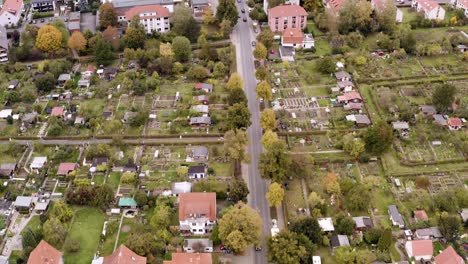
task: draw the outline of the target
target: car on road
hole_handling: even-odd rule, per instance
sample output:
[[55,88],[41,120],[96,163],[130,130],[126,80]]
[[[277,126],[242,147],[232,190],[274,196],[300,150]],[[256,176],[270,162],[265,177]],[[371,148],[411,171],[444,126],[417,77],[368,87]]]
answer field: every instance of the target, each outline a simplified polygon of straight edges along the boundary
[[243,21],[246,22],[247,22],[247,18],[245,17],[243,17]]
[[256,245],[254,246],[255,250],[256,251],[261,251],[262,249],[261,245]]
[[254,41],[252,41],[252,46],[255,47],[256,46],[256,42]]
[[243,7],[241,10],[242,13],[245,13],[245,9]]
[[45,19],[43,17],[40,21],[43,23],[44,21],[45,23]]
[[241,0],[237,0],[238,3],[241,3]]
[[50,16],[49,21],[53,21],[53,18],[51,17]]

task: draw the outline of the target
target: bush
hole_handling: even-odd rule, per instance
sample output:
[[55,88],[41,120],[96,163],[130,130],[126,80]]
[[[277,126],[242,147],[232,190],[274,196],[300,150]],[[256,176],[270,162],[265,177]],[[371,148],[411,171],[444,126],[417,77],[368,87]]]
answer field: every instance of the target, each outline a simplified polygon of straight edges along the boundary
[[37,12],[33,13],[32,17],[33,19],[37,19],[49,17],[53,17],[54,15],[54,13],[52,12]]
[[66,252],[70,253],[74,253],[79,251],[80,249],[80,241],[76,239],[68,239],[65,243],[64,247]]

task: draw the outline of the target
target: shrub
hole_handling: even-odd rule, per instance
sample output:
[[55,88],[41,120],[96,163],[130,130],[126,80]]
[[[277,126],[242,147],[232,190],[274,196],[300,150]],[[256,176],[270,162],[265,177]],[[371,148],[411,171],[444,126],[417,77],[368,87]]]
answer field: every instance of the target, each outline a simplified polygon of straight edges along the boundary
[[74,253],[79,251],[80,249],[80,241],[76,239],[68,239],[65,243],[64,247],[66,252],[70,253]]
[[32,17],[33,19],[37,19],[49,17],[53,17],[54,15],[54,13],[52,12],[37,12],[33,13]]

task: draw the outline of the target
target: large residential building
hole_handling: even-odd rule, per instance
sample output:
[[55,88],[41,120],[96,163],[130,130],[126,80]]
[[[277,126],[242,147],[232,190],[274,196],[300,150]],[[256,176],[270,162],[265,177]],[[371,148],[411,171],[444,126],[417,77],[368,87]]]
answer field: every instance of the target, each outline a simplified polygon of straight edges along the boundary
[[168,261],[163,261],[163,264],[212,264],[212,257],[210,253],[172,253],[172,260]]
[[17,25],[21,17],[21,15],[23,8],[23,0],[6,0],[3,5],[2,9],[0,11],[0,25],[3,26],[8,27],[12,27]]
[[172,0],[101,0],[104,4],[104,2],[108,2],[112,3],[118,14],[119,18],[125,14],[125,12],[134,7],[140,6],[144,6],[159,5],[167,8],[170,12],[171,14],[174,10],[174,1]]
[[304,34],[301,29],[297,28],[293,28],[295,29],[290,29],[284,30],[282,35],[281,44],[284,47],[302,48],[309,49],[313,47],[315,43],[312,34]]
[[467,16],[468,18],[468,0],[451,0],[450,2],[452,6],[456,9],[459,9],[463,11],[466,18]]
[[153,32],[166,32],[170,30],[169,20],[170,14],[169,10],[167,8],[160,5],[147,5],[145,6],[136,6],[126,11],[123,16],[119,16],[119,21],[125,21],[130,22],[135,16],[139,16],[140,20],[140,23],[144,26],[146,33],[150,34]]
[[0,26],[0,63],[7,62],[8,60],[9,40],[8,42],[6,29],[4,26]]
[[412,0],[411,5],[412,7],[416,9],[416,11],[423,14],[426,19],[435,20],[435,19],[439,20],[443,20],[445,17],[445,10],[439,5],[437,1],[433,0]]
[[91,264],[145,264],[147,263],[146,258],[138,255],[124,245],[122,245],[114,251],[111,255],[94,259]]
[[380,12],[384,11],[387,7],[387,5],[393,5],[396,9],[396,22],[401,23],[403,20],[403,13],[400,9],[395,7],[395,2],[392,0],[371,0],[371,4],[374,11],[376,12]]
[[405,247],[408,257],[413,258],[417,261],[419,261],[423,260],[427,261],[431,260],[433,253],[433,244],[431,240],[416,240],[412,241],[407,241],[405,245]]
[[63,258],[63,254],[45,241],[46,240],[41,240],[41,241],[37,246],[31,253],[28,260],[27,264],[63,264],[64,262]]
[[268,14],[268,23],[270,28],[272,32],[282,32],[287,29],[304,29],[307,25],[307,12],[301,6],[295,5],[281,5],[273,8],[269,9]]
[[216,193],[213,192],[209,193],[183,193],[179,194],[179,215],[180,229],[182,232],[191,233],[195,235],[202,235],[211,233],[213,227],[216,222]]
[[32,11],[35,12],[47,12],[54,11],[56,7],[55,5],[55,1],[53,0],[33,0],[31,1],[32,7]]
[[452,246],[449,246],[439,254],[436,257],[435,255],[434,263],[437,264],[463,264],[465,263],[462,257],[458,255],[456,251],[454,250]]

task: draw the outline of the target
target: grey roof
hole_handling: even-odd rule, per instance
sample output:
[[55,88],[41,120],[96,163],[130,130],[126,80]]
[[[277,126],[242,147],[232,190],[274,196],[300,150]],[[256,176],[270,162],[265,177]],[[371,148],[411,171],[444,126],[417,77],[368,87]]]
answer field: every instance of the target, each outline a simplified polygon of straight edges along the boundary
[[456,48],[463,49],[468,49],[468,47],[465,45],[461,44],[456,46],[458,47]]
[[433,237],[436,238],[441,238],[442,236],[441,232],[439,228],[440,227],[436,227],[437,226],[433,227],[430,227],[430,228],[432,232]]
[[9,258],[6,256],[0,256],[0,264],[9,264]]
[[433,114],[437,113],[437,111],[435,107],[436,106],[430,105],[421,105],[420,107],[421,111],[425,113],[429,113]]
[[443,126],[446,126],[447,125],[447,121],[446,120],[442,115],[438,114],[434,115],[433,114],[434,121]]
[[367,115],[355,115],[356,123],[359,124],[371,124],[371,122]]
[[193,166],[190,166],[188,169],[188,174],[199,173],[204,173],[206,168],[205,165],[197,165]]
[[51,3],[54,1],[52,0],[31,0],[31,3]]
[[106,157],[96,157],[94,158],[93,158],[92,162],[92,166],[94,167],[105,164],[107,163],[109,159]]
[[392,217],[393,221],[397,222],[401,225],[404,225],[404,221],[396,206],[397,205],[389,205],[388,207],[390,216]]
[[15,87],[19,84],[19,80],[17,79],[13,79],[15,80],[11,80],[9,83],[9,85],[13,85]]
[[136,112],[125,112],[124,114],[124,118],[122,118],[126,121],[129,121],[129,119],[134,118],[136,116],[137,116],[138,113]]
[[468,220],[468,208],[464,208],[461,213],[462,220],[464,221],[464,222]]
[[79,12],[70,12],[69,15],[69,20],[72,21],[76,20],[80,20],[81,16],[81,13]]
[[196,246],[207,247],[213,247],[213,241],[210,239],[185,239],[184,242],[184,247],[192,247],[196,245]]
[[433,234],[432,230],[429,228],[425,228],[421,229],[417,229],[415,232],[415,235],[419,237],[430,236],[434,235]]
[[69,22],[68,23],[68,29],[69,31],[76,30],[80,30],[80,21],[71,21]]
[[285,56],[294,56],[294,48],[292,47],[286,47],[280,46],[279,49],[280,53],[282,57]]
[[173,194],[186,193],[191,192],[193,184],[194,183],[188,182],[174,182],[172,185],[172,192]]
[[344,246],[350,246],[350,244],[347,236],[345,235],[335,235],[331,237],[331,242],[332,248]]
[[121,8],[138,6],[151,5],[169,5],[174,3],[174,1],[172,0],[116,0],[112,1],[112,5],[113,4],[115,8]]
[[209,152],[207,147],[203,146],[197,146],[192,149],[192,155],[195,156],[208,156]]
[[7,38],[7,32],[5,27],[4,26],[0,26],[0,46],[3,48],[8,50],[9,48],[9,42]]
[[350,81],[346,80],[344,81],[340,81],[337,83],[337,87],[344,88],[348,86],[354,87],[354,84]]
[[396,122],[392,122],[393,129],[400,130],[405,129],[409,129],[409,124],[406,122],[398,121],[394,121]]
[[22,119],[24,122],[31,123],[34,121],[37,116],[37,113],[33,112],[32,113],[28,113],[24,114],[23,118]]
[[60,74],[58,80],[59,81],[66,81],[71,79],[71,75],[69,74],[63,73],[65,74]]
[[208,1],[206,0],[191,0],[191,5],[193,6],[204,5],[208,5]]
[[191,117],[190,119],[190,123],[191,125],[196,124],[209,124],[207,125],[211,124],[211,118],[208,116],[204,116],[202,117]]
[[355,223],[357,228],[366,228],[364,227],[372,228],[373,226],[372,219],[371,221],[370,217],[365,216],[361,216],[359,217],[353,217],[353,219]]
[[31,204],[33,200],[33,197],[29,196],[18,196],[15,201],[14,204],[15,207],[29,207]]
[[348,72],[342,71],[338,71],[340,72],[336,72],[335,75],[336,79],[351,78],[351,76]]
[[0,170],[15,170],[17,168],[17,164],[15,163],[3,163],[1,164],[0,165]]

